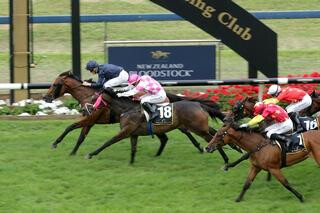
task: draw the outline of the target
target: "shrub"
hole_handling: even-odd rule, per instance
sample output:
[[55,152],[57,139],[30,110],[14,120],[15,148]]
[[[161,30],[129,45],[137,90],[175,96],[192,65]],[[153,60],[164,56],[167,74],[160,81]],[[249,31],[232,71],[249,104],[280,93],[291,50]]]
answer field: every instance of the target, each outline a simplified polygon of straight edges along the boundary
[[70,109],[75,109],[79,111],[80,111],[81,108],[78,101],[73,98],[69,98],[65,100],[64,101],[64,106],[68,107]]

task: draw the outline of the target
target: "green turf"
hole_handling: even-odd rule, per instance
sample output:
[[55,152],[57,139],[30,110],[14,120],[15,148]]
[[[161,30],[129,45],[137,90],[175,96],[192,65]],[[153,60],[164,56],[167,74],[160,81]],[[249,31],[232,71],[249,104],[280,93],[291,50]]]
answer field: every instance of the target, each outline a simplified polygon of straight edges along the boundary
[[[227,172],[221,170],[223,162],[218,153],[208,154],[200,154],[183,135],[176,131],[169,133],[169,142],[161,157],[154,157],[160,142],[150,137],[140,137],[135,165],[129,165],[130,151],[130,144],[128,139],[110,147],[91,160],[84,159],[84,155],[96,148],[118,131],[118,125],[107,126],[103,125],[95,126],[79,151],[78,155],[73,157],[67,156],[73,145],[80,131],[75,131],[68,136],[56,150],[51,150],[50,145],[54,140],[71,121],[1,121],[0,123],[1,140],[0,145],[0,212],[160,212],[280,212],[319,212],[320,185],[319,180],[320,170],[313,160],[309,159],[293,167],[287,168],[283,172],[293,186],[305,196],[305,203],[301,204],[297,199],[273,178],[271,182],[265,182],[266,172],[261,172],[245,196],[243,202],[235,204],[234,200],[241,190],[248,171],[248,161],[244,162],[237,167]],[[241,155],[227,148],[226,153],[234,160]],[[204,147],[206,142],[199,140]]]

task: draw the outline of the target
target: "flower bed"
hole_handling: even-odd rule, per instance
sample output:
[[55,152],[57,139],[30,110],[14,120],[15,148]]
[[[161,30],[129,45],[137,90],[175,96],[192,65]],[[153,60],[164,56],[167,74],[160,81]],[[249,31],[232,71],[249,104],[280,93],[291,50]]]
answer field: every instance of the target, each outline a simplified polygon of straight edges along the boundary
[[37,100],[29,99],[20,101],[9,106],[5,101],[1,100],[0,101],[0,115],[12,115],[23,116],[40,115],[38,116],[47,115],[76,115],[80,114],[79,111],[80,109],[79,104],[76,100],[72,98],[68,98],[63,101],[59,100],[54,101],[51,103],[46,103],[45,101],[41,100]]
[[[243,85],[234,85],[230,86],[219,86],[211,88],[206,89],[205,91],[201,91],[193,92],[190,90],[183,90],[182,95],[191,97],[195,98],[208,99],[214,102],[217,102],[223,111],[228,110],[233,106],[236,101],[244,99],[247,96],[253,96],[257,97],[259,89],[259,86]],[[310,94],[313,90],[318,90],[320,86],[316,83],[311,83],[309,84],[290,84],[290,87],[300,88]],[[299,77],[310,78],[320,77],[320,72],[314,72],[310,74],[296,75],[288,75],[287,78],[295,78]],[[267,94],[268,87],[269,89],[270,84],[267,84],[263,92],[263,99],[270,98]],[[282,86],[287,86],[286,84]]]

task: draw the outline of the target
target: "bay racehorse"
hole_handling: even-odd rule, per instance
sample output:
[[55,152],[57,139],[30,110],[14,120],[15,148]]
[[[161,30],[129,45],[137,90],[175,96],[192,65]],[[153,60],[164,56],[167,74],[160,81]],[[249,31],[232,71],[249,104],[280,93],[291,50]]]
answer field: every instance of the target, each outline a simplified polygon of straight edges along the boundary
[[[250,169],[249,174],[241,192],[236,200],[237,202],[241,201],[245,193],[259,172],[263,170],[267,171],[273,175],[284,187],[290,191],[302,202],[304,201],[303,196],[292,187],[284,176],[281,171],[282,160],[281,155],[281,148],[259,133],[253,132],[249,132],[242,130],[238,130],[237,126],[229,123],[217,131],[217,133],[205,148],[207,152],[211,152],[229,143],[234,143],[250,153]],[[303,142],[304,148],[299,151],[291,153],[287,153],[286,160],[286,165],[289,166],[296,164],[308,158],[311,153],[317,163],[320,167],[320,131],[315,130],[311,130],[300,134]]]
[[310,95],[310,96],[312,99],[312,104],[308,107],[307,108],[300,111],[299,114],[302,116],[311,116],[320,111],[320,95],[315,91],[313,91]]
[[[89,87],[82,86],[82,81],[80,80],[69,71],[67,71],[59,75],[54,81],[47,93],[44,97],[44,100],[48,102],[52,102],[53,100],[62,96],[66,93],[70,93],[74,98],[80,102],[82,108],[85,108],[86,104],[92,102],[92,97],[95,94],[96,90]],[[75,155],[78,149],[88,134],[93,125],[98,124],[106,124],[119,123],[120,118],[120,114],[118,114],[113,110],[108,107],[102,107],[92,112],[94,113],[86,116],[79,121],[74,123],[67,127],[63,133],[58,137],[52,145],[52,148],[56,148],[57,146],[69,132],[79,128],[82,128],[80,135],[75,146],[69,155]],[[216,117],[222,120],[224,118],[224,114],[220,112],[220,111],[216,104],[212,102],[198,99],[193,99],[193,101],[197,101],[202,102],[201,105],[208,112],[212,118]],[[160,156],[166,144],[168,139],[166,134],[155,134],[160,140],[160,146],[156,155],[156,156]],[[201,152],[204,152],[200,145],[196,140],[191,134],[191,133],[181,128],[180,131],[186,134],[196,148]],[[184,98],[168,93],[167,94],[171,102],[179,101]],[[133,102],[135,106],[139,106],[139,104],[131,101],[131,104],[125,110],[131,109]],[[227,155],[223,155],[226,162],[228,161]]]
[[[87,157],[89,159],[98,154],[107,147],[124,139],[130,137],[131,141],[131,159],[130,163],[133,163],[137,147],[137,142],[138,136],[148,135],[150,131],[150,123],[146,121],[145,117],[141,112],[141,108],[139,103],[133,106],[130,98],[118,98],[111,88],[108,88],[102,95],[104,102],[107,103],[110,109],[121,115],[120,120],[120,132],[113,137],[96,150],[88,154]],[[175,129],[182,129],[190,131],[201,137],[206,141],[209,142],[216,131],[208,126],[208,112],[203,108],[199,102],[195,102],[184,100],[172,103],[172,123],[163,125],[155,125],[151,124],[152,131],[156,134],[163,134]],[[223,150],[219,149],[220,153],[226,161],[226,157]],[[131,110],[124,108],[124,106],[131,106]]]

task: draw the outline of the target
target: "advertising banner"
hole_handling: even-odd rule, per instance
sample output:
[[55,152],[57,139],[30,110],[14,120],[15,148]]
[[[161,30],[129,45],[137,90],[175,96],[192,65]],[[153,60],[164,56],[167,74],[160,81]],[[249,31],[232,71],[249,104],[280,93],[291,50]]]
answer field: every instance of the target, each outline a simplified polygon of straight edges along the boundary
[[115,64],[121,66],[130,73],[136,73],[140,75],[144,75],[146,74],[158,80],[163,81],[202,80],[211,80],[215,79],[216,67],[216,49],[215,45],[201,45],[197,46],[193,45],[187,46],[141,46],[119,47],[108,47],[108,63]]

